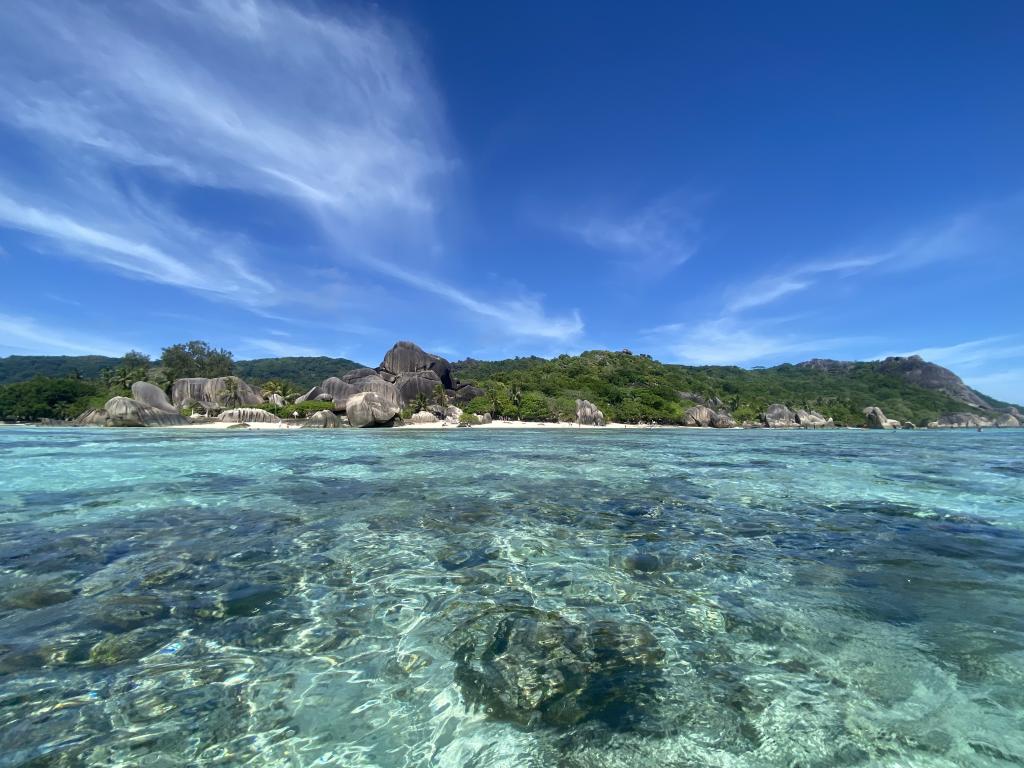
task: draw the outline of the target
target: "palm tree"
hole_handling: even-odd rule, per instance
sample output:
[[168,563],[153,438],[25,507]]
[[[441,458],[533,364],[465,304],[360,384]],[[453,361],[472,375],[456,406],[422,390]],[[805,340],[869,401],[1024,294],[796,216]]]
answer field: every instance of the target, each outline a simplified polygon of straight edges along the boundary
[[435,402],[445,409],[447,409],[448,401],[446,392],[442,384],[435,385],[434,394]]
[[412,404],[413,413],[426,410],[428,404],[426,396],[422,392],[417,395]]
[[521,420],[522,387],[519,383],[512,383],[509,388],[509,392],[510,400],[514,408],[517,420]]

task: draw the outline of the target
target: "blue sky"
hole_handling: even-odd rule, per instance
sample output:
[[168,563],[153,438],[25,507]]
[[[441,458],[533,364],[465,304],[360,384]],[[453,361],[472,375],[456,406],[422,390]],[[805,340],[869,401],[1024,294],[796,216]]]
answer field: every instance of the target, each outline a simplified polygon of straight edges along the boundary
[[451,357],[493,358],[627,347],[672,362],[759,365],[823,356],[857,360],[919,351],[989,394],[1024,402],[1024,44],[1024,6],[1016,2],[956,3],[473,3],[181,2],[115,3],[13,0],[0,9],[0,354],[118,354],[199,337],[246,357],[328,353],[375,364],[394,340],[405,337]]

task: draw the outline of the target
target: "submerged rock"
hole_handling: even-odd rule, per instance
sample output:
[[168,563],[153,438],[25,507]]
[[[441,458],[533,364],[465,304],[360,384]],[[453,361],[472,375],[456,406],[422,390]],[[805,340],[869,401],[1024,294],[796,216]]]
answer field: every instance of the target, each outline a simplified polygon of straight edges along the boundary
[[374,392],[362,392],[348,399],[346,406],[346,412],[351,426],[361,428],[379,426],[390,426],[398,415],[399,410],[397,404],[386,400]]
[[605,620],[586,624],[573,622],[557,614],[527,607],[501,606],[482,613],[455,632],[450,639],[454,642],[455,678],[468,705],[482,708],[490,717],[525,727],[546,726],[565,727],[594,719],[619,730],[635,726],[653,700],[653,692],[659,685],[665,656],[652,632],[642,623],[619,623]]

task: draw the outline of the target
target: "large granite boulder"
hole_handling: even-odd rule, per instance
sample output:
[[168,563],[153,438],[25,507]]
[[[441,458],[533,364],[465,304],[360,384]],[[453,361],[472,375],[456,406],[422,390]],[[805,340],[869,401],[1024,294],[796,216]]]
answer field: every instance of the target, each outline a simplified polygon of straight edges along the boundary
[[724,411],[719,411],[714,414],[711,421],[711,426],[715,428],[734,428],[738,425],[732,415]]
[[314,413],[302,424],[302,428],[340,428],[345,426],[345,420],[334,413],[330,410],[322,410]]
[[833,421],[814,411],[808,411],[798,408],[795,412],[795,419],[799,426],[803,428],[826,428],[834,425]]
[[360,428],[392,425],[400,412],[397,403],[388,401],[372,390],[353,395],[346,403],[346,412],[351,426]]
[[445,410],[444,420],[447,425],[458,425],[464,412],[461,408],[453,405],[448,405]]
[[776,403],[769,406],[762,415],[762,421],[765,426],[772,428],[789,428],[797,426],[796,414],[785,405]]
[[468,384],[457,385],[452,396],[453,400],[458,404],[462,405],[467,404],[474,399],[486,395],[485,390],[477,386]]
[[711,427],[716,414],[712,409],[703,405],[698,405],[685,410],[683,418],[683,425],[691,427]]
[[1019,418],[1009,413],[1004,414],[995,414],[991,419],[993,426],[1005,428],[1006,427],[1021,427],[1021,422]]
[[128,427],[142,427],[175,426],[189,424],[188,420],[176,411],[162,410],[128,397],[117,396],[109,399],[102,409],[91,409],[78,417],[74,423],[81,426]]
[[521,727],[567,727],[591,720],[621,730],[631,730],[658,705],[657,693],[662,684],[665,654],[652,631],[640,621],[595,620],[586,623],[530,607],[495,606],[486,609],[457,628],[447,639],[453,645],[454,677],[467,705],[495,720],[513,723]]
[[430,424],[439,422],[439,417],[428,411],[420,411],[411,415],[410,422],[413,424]]
[[211,403],[221,408],[231,408],[264,403],[261,393],[236,376],[225,376],[210,379],[204,378],[190,378],[178,379],[172,384],[171,401],[178,408],[186,407],[202,403]]
[[[342,378],[343,382],[355,388],[356,393],[372,392],[380,396],[384,402],[398,410],[402,407],[398,389],[395,384],[386,380],[374,370],[364,368],[346,373]],[[336,401],[336,406],[340,410],[346,410],[348,401],[355,395],[351,395],[343,403]]]
[[347,403],[348,398],[362,391],[356,385],[337,377],[330,377],[322,382],[319,388],[320,392],[329,396],[335,403],[342,404]]
[[302,395],[296,398],[294,402],[297,404],[309,401],[333,401],[333,397],[329,393],[325,392],[319,387],[315,386]]
[[414,343],[407,341],[398,341],[386,354],[378,370],[397,376],[406,373],[429,371],[434,372],[446,389],[455,389],[455,383],[452,377],[451,364],[443,358],[426,352]]
[[420,395],[427,399],[433,399],[437,387],[443,384],[437,373],[431,370],[398,373],[394,384],[398,391],[401,404],[406,405],[413,403]]
[[876,406],[870,406],[863,409],[863,412],[867,426],[873,429],[896,429],[900,427],[900,422],[892,419],[888,419],[880,408]]
[[262,409],[254,408],[238,408],[229,410],[220,413],[219,421],[223,422],[240,423],[281,423],[281,418],[270,412]]
[[282,395],[278,393],[273,393],[267,396],[267,402],[275,406],[280,407],[286,405],[287,403],[286,399]]
[[583,425],[605,426],[606,422],[603,412],[595,405],[589,401],[584,399],[578,399],[575,401],[576,409],[576,423]]
[[172,404],[163,390],[159,387],[151,383],[143,381],[133,383],[131,388],[132,398],[138,402],[153,408],[170,413],[179,413],[178,409]]

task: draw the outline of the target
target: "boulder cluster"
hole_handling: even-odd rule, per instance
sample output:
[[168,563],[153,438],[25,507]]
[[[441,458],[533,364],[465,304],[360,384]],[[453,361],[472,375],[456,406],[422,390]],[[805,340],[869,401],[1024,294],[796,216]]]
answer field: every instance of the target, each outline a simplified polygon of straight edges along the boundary
[[832,418],[827,418],[818,412],[799,409],[793,410],[782,404],[775,403],[769,406],[760,417],[763,426],[771,428],[802,428],[806,429],[829,428],[835,427]]

